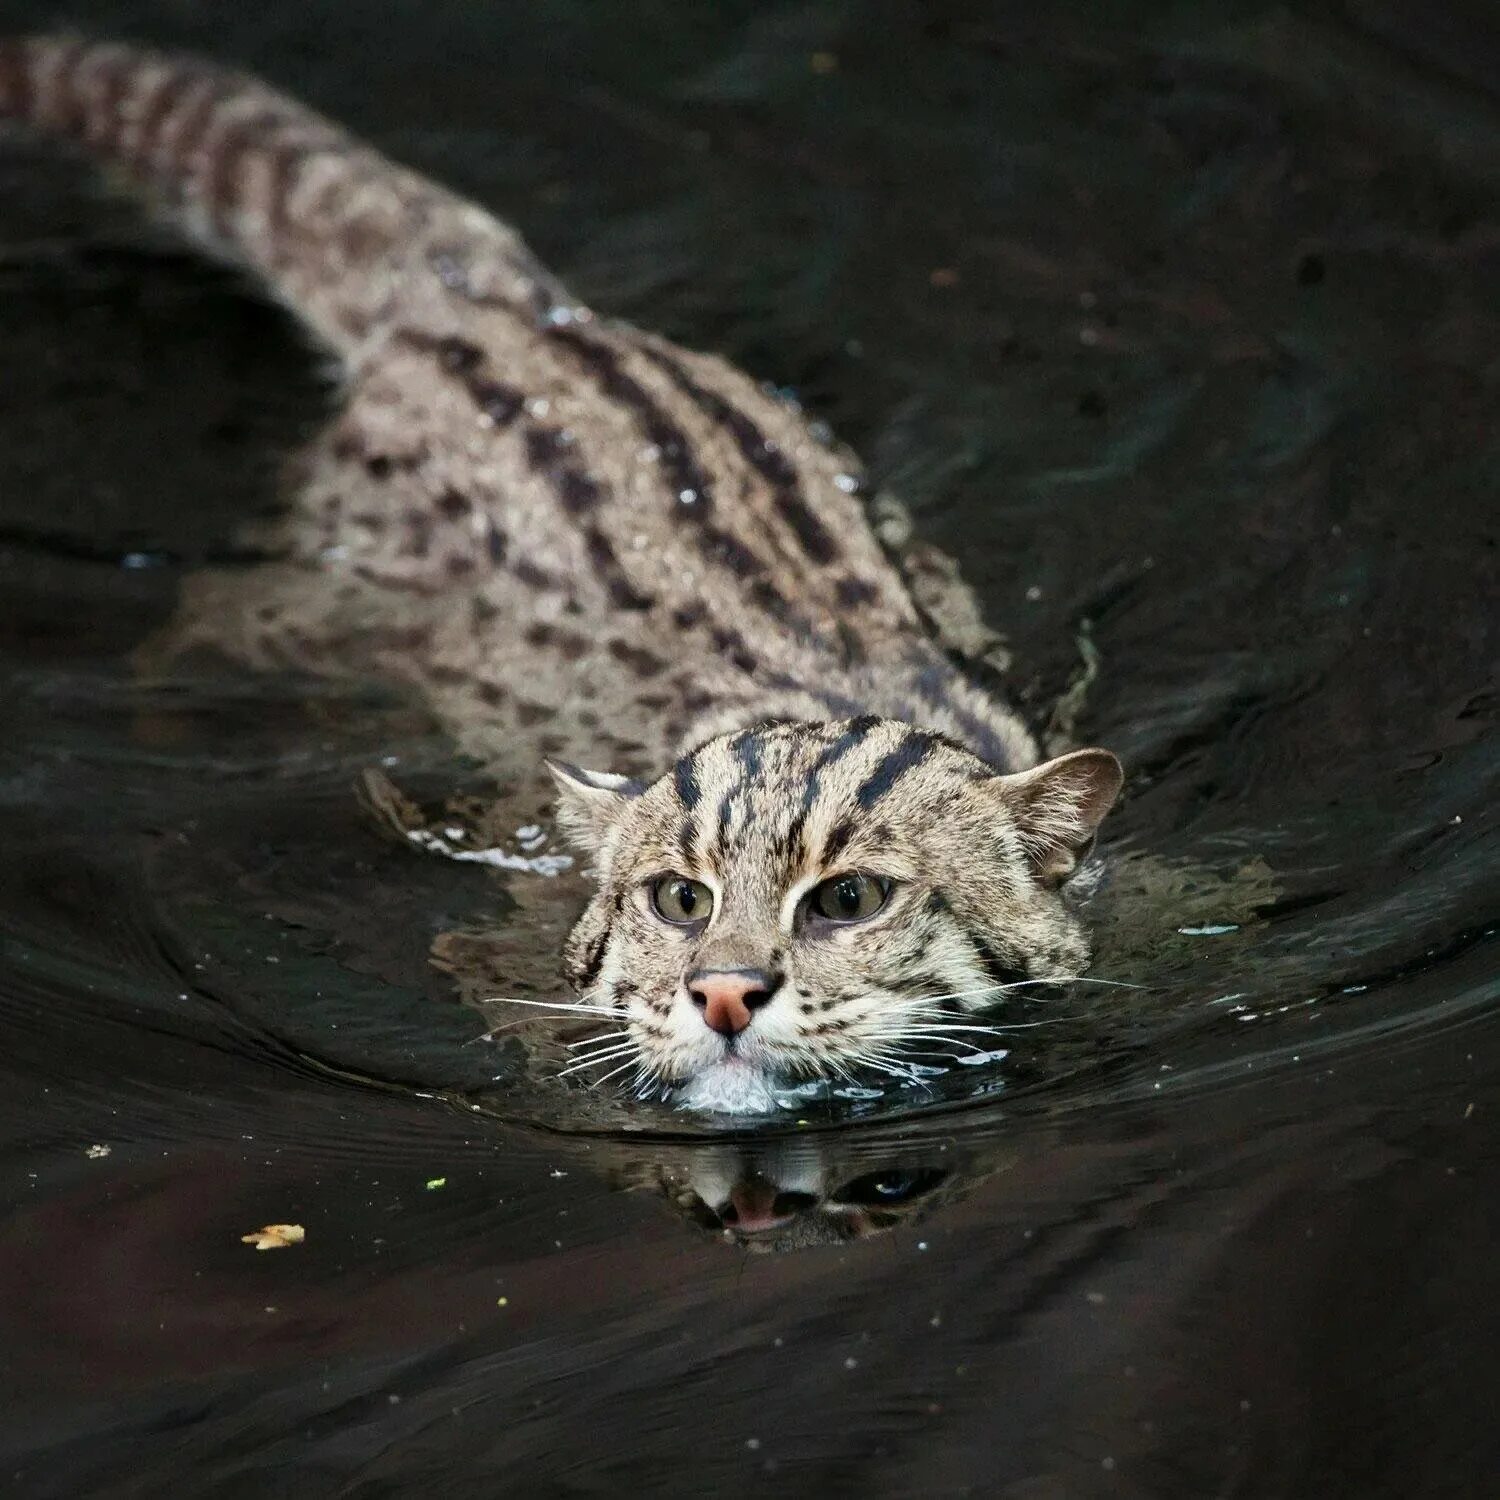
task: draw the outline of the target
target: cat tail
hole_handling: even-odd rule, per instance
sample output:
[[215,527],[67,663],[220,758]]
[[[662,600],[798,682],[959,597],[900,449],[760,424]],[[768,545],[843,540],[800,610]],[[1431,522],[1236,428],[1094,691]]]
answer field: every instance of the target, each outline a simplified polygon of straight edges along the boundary
[[74,141],[168,205],[202,246],[249,269],[333,350],[349,359],[372,339],[435,299],[494,300],[536,307],[540,317],[564,295],[513,231],[480,209],[362,145],[335,125],[256,80],[196,59],[71,36],[0,38],[0,115]]

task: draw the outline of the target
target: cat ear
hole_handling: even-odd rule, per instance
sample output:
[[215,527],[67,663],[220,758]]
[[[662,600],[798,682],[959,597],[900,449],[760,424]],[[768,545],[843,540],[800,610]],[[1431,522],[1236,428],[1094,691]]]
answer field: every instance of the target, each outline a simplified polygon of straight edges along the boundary
[[558,789],[557,817],[562,831],[573,844],[589,852],[597,849],[612,825],[629,802],[645,791],[645,784],[625,776],[583,769],[570,763],[548,758],[545,764]]
[[1040,878],[1047,885],[1058,885],[1070,876],[1089,849],[1099,825],[1116,800],[1125,778],[1121,764],[1112,752],[1097,748],[1073,751],[1027,771],[999,778],[1003,797]]

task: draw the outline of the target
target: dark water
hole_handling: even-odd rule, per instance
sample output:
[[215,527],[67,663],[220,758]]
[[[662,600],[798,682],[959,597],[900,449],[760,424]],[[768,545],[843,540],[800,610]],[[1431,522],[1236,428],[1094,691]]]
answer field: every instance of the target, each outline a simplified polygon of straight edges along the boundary
[[[1099,973],[1142,983],[1024,1034],[1001,1065],[748,1137],[525,1077],[428,956],[440,934],[469,931],[493,970],[544,987],[578,887],[424,858],[382,835],[351,789],[371,765],[432,802],[473,783],[418,708],[382,688],[251,676],[208,662],[163,680],[131,666],[197,564],[243,565],[234,524],[275,503],[277,464],[328,406],[320,371],[285,318],[33,144],[0,149],[0,1183],[0,1473],[24,1496],[834,1493],[1016,1497],[1480,1495],[1497,1489],[1500,1195],[1496,617],[1500,602],[1500,21],[1481,4],[1179,5],[832,4],[180,5],[79,4],[71,20],[242,60],[511,217],[588,300],[783,382],[861,452],[977,586],[1038,714],[1068,683],[1083,630],[1104,656],[1082,727],[1132,766],[1129,802],[1112,822]],[[723,1229],[724,1204],[787,1219],[758,1254]],[[281,1221],[305,1226],[305,1244],[261,1256],[240,1235]],[[4,3],[6,28],[56,24],[51,6]]]

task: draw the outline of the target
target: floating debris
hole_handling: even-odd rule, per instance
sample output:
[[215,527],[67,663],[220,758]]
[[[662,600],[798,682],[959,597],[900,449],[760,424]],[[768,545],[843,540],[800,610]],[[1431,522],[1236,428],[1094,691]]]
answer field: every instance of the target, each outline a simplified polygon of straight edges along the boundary
[[299,1224],[270,1224],[257,1231],[241,1236],[241,1243],[252,1244],[257,1251],[263,1251],[284,1248],[305,1242],[305,1228]]

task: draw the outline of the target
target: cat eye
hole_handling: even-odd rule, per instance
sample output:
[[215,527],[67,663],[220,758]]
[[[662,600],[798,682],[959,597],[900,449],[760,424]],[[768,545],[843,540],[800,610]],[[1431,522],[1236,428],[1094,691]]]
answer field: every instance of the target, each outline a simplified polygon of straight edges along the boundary
[[650,888],[653,910],[664,920],[675,925],[693,925],[706,922],[713,909],[713,896],[708,887],[702,883],[677,874],[671,874],[655,880]]
[[808,913],[829,922],[850,923],[866,920],[883,908],[890,894],[891,883],[878,877],[859,873],[850,873],[825,881],[813,889],[808,898]]
[[907,1171],[891,1170],[871,1173],[856,1179],[840,1189],[833,1195],[836,1201],[853,1206],[874,1207],[904,1203],[931,1191],[943,1182],[948,1174],[936,1169]]

